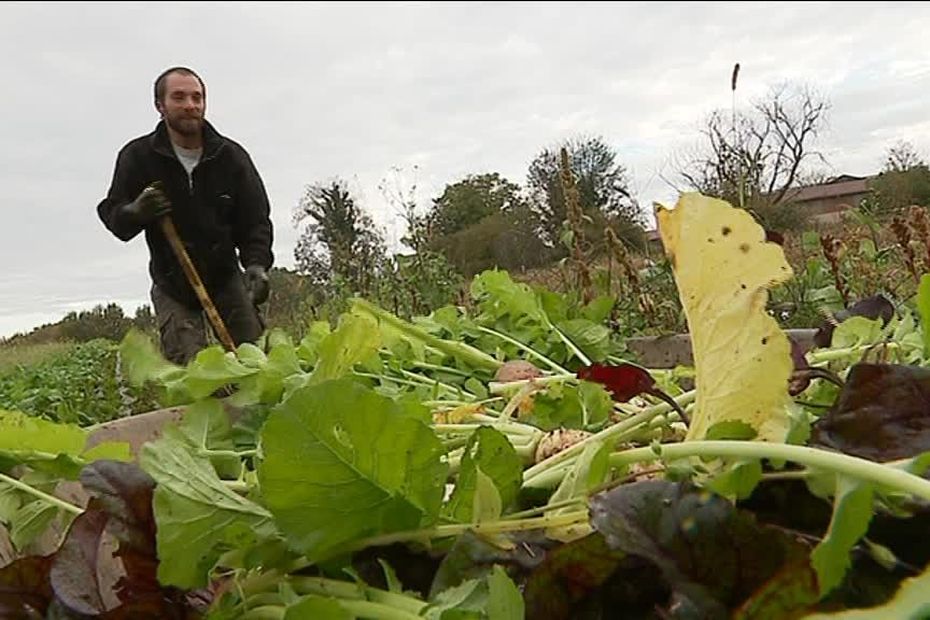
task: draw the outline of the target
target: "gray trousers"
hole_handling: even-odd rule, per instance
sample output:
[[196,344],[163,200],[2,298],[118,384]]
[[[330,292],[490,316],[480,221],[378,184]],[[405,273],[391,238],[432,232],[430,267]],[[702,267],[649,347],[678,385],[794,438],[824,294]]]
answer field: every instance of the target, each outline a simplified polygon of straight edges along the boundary
[[[159,329],[162,352],[166,359],[178,365],[185,365],[201,350],[209,345],[207,327],[209,322],[203,309],[191,309],[172,298],[153,283],[151,294],[157,324]],[[232,339],[237,346],[245,342],[255,342],[262,335],[265,326],[258,310],[249,297],[241,272],[216,291],[211,292],[212,300]]]

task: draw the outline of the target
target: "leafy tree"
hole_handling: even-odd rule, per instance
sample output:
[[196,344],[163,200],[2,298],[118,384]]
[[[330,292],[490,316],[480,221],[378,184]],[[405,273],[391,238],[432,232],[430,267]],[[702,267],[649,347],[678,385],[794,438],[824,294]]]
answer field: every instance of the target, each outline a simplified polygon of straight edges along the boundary
[[453,184],[447,185],[441,196],[433,200],[433,205],[428,217],[432,235],[448,235],[458,232],[476,224],[488,216],[517,208],[524,204],[520,187],[503,177],[496,172],[468,176],[464,179]]
[[115,341],[121,340],[129,328],[133,325],[133,321],[124,315],[123,309],[117,303],[110,303],[105,306],[100,303],[91,310],[68,313],[61,322],[61,331],[63,339],[79,342],[85,342],[99,338],[103,338]]
[[548,260],[551,253],[539,239],[537,219],[530,210],[520,187],[496,172],[469,175],[461,180],[446,186],[442,194],[433,199],[431,209],[420,221],[422,228],[426,230],[427,245],[420,251],[439,251],[462,275],[471,276],[488,268],[519,269],[538,265]]
[[498,233],[491,241],[496,264],[503,269],[512,270],[522,270],[531,269],[547,265],[556,259],[558,253],[545,244],[538,232],[538,215],[525,203],[502,214],[504,223]]
[[459,272],[469,277],[487,269],[498,268],[509,270],[520,270],[544,265],[553,259],[553,251],[542,242],[533,230],[534,219],[531,212],[525,206],[510,212],[498,212],[487,216],[477,223],[455,233],[437,238],[434,244]]
[[414,314],[424,314],[456,300],[463,284],[460,276],[442,255],[430,250],[426,245],[421,224],[424,218],[416,213],[415,184],[408,193],[398,185],[397,192],[390,192],[385,180],[381,187],[387,201],[396,207],[409,226],[403,241],[414,253],[388,256],[385,242],[368,215],[362,211],[342,181],[337,180],[326,185],[317,184],[309,188],[295,213],[295,222],[308,221],[299,238],[296,251],[296,279],[289,274],[272,274],[283,288],[277,296],[273,282],[269,311],[269,324],[289,326],[292,331],[301,332],[313,320],[334,320],[345,310],[348,297],[359,295],[379,304],[406,318]]
[[570,138],[557,146],[543,149],[530,164],[527,181],[532,206],[540,221],[541,235],[547,243],[553,246],[558,244],[568,213],[560,175],[559,152],[564,147],[567,151],[583,213],[590,218],[598,217],[602,221],[591,225],[592,231],[599,227],[602,233],[604,222],[614,227],[618,235],[626,241],[638,245],[642,241],[638,238],[642,231],[643,215],[630,189],[630,183],[626,168],[617,161],[617,153],[600,137]]
[[310,186],[301,200],[295,214],[295,225],[308,221],[298,240],[295,255],[298,272],[307,275],[315,284],[330,284],[338,280],[356,292],[363,295],[372,288],[379,269],[385,258],[385,243],[370,217],[356,204],[344,181],[336,180],[327,185],[317,184]]
[[295,271],[280,267],[275,267],[269,271],[270,289],[269,297],[265,310],[264,318],[267,329],[282,328],[297,339],[302,338],[308,325],[314,319],[311,304],[315,301],[319,301],[314,294],[322,287],[313,284],[308,276],[299,274]]
[[379,304],[401,317],[408,318],[418,315],[425,315],[442,306],[463,303],[462,295],[465,290],[464,278],[442,254],[430,251],[424,251],[411,254],[397,254],[393,256],[379,281],[378,288],[375,298]]
[[122,307],[112,302],[107,304],[98,304],[89,310],[72,311],[63,316],[61,320],[53,323],[47,323],[33,329],[27,333],[17,334],[3,342],[10,344],[40,344],[52,342],[87,342],[99,339],[105,339],[118,342],[123,338],[130,328],[134,327],[154,335],[158,332],[154,315],[150,306],[146,304],[138,307],[133,318],[126,316]]

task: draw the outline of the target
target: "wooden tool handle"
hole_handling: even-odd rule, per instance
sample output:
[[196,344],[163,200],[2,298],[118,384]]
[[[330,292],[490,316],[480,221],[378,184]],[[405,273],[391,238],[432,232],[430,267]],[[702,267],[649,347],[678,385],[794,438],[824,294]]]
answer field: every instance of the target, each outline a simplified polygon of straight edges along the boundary
[[188,280],[198,297],[212,324],[215,329],[219,339],[227,351],[235,351],[235,345],[225,325],[200,278],[179,236],[170,216],[166,215],[160,218],[160,225],[165,235],[168,239],[177,257],[183,268]]

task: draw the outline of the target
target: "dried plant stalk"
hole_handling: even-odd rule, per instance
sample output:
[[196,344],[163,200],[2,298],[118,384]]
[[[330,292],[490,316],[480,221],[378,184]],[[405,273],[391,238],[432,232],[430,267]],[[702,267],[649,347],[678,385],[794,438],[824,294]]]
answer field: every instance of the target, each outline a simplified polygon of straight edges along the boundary
[[908,215],[912,228],[916,231],[919,241],[923,244],[925,252],[924,255],[924,273],[930,272],[930,219],[925,208],[913,204],[909,209]]
[[890,226],[896,237],[899,244],[904,252],[905,262],[915,282],[919,282],[919,274],[916,265],[916,261],[913,249],[911,246],[911,232],[909,227],[902,217],[897,215],[893,218]]
[[567,216],[573,233],[572,254],[572,260],[585,303],[590,302],[593,298],[591,277],[587,262],[584,256],[584,249],[585,242],[583,226],[583,212],[581,207],[580,198],[571,169],[567,149],[563,147],[560,152],[560,179],[566,207]]
[[839,254],[842,247],[842,242],[828,233],[821,236],[820,240],[823,253],[829,264],[833,275],[836,287],[842,299],[845,307],[849,305],[849,291],[839,265]]

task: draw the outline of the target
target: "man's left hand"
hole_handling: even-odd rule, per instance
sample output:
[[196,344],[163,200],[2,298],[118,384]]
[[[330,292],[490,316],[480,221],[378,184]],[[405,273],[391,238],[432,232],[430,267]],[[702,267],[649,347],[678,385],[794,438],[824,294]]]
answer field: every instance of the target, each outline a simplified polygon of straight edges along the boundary
[[265,302],[268,298],[270,290],[268,275],[264,267],[257,265],[251,265],[245,269],[246,282],[246,286],[253,304],[259,305]]

